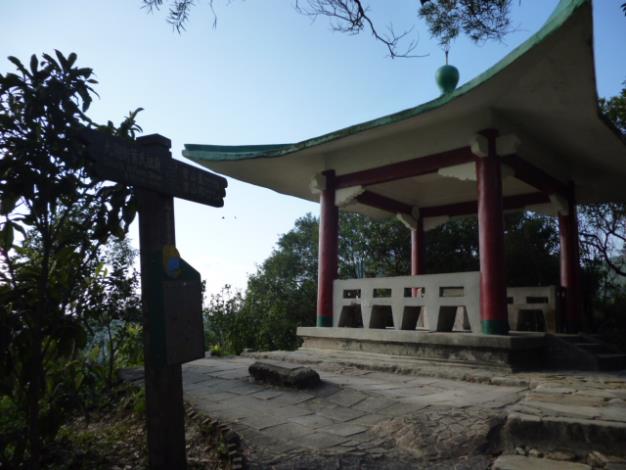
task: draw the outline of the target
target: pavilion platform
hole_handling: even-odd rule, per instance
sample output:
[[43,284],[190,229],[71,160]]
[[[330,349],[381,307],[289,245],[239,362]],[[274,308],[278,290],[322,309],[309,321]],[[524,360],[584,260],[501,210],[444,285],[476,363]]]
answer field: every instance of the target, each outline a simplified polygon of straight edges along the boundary
[[466,332],[443,332],[407,331],[388,329],[374,329],[331,327],[300,327],[296,332],[303,341],[302,348],[320,350],[360,352],[398,356],[404,356],[419,360],[425,360],[445,363],[468,364],[480,366],[504,368],[513,370],[539,369],[545,362],[546,339],[544,333],[515,333],[508,335],[485,335]]
[[440,332],[412,330],[376,329],[341,327],[299,327],[297,333],[303,342],[297,353],[299,360],[303,360],[302,354],[325,357],[324,362],[339,362],[348,366],[387,371],[392,370],[420,371],[424,368],[442,367],[448,371],[462,366],[511,372],[549,370],[626,371],[626,355],[596,337],[588,335],[517,331],[510,331],[508,335],[486,335],[473,333],[468,331]]

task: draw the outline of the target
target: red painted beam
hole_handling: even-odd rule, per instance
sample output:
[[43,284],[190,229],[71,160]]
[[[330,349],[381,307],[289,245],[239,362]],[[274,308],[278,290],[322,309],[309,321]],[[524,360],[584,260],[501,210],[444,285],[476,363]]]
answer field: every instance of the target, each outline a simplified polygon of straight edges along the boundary
[[409,160],[386,165],[374,168],[336,176],[335,181],[337,189],[360,185],[364,186],[377,184],[436,172],[441,168],[452,166],[475,161],[477,157],[472,153],[470,147],[462,147],[456,149]]
[[[370,191],[366,191],[360,195],[356,199],[359,203],[380,209],[388,212],[395,213],[412,214],[412,206],[385,196]],[[421,218],[443,216],[459,216],[463,215],[476,214],[478,209],[478,205],[477,201],[466,201],[447,205],[424,207],[420,208],[420,214]],[[541,204],[550,202],[549,197],[542,193],[530,193],[518,195],[503,197],[503,206],[504,210],[511,210],[520,209],[530,205]]]
[[[426,207],[420,208],[420,215],[424,218],[428,217],[447,216],[456,216],[472,214],[476,214],[478,210],[478,205],[477,201],[467,201],[465,202],[455,203],[446,205]],[[531,193],[525,194],[503,197],[503,206],[504,210],[509,210],[520,209],[528,205],[541,204],[550,202],[549,197],[542,193]]]
[[528,193],[530,194],[525,194],[503,197],[503,206],[504,210],[509,210],[520,209],[530,205],[542,204],[550,202],[549,196],[545,194],[539,193]]
[[516,155],[509,155],[501,158],[503,163],[514,169],[514,177],[530,185],[547,194],[552,194],[556,193],[568,197],[570,191],[567,185],[529,162]]
[[412,206],[376,193],[370,191],[366,191],[356,197],[357,201],[363,204],[393,213],[397,213],[412,214]]
[[477,201],[465,201],[467,202],[462,202],[438,206],[424,207],[420,208],[420,215],[422,218],[443,216],[456,216],[472,214],[477,214]]

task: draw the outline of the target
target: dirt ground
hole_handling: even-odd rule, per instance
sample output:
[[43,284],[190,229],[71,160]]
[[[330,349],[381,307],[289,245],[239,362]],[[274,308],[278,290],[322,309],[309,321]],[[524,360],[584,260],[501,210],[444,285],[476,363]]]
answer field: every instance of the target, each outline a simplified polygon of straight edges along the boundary
[[[124,470],[148,468],[143,394],[134,387],[128,387],[111,406],[73,419],[61,428],[57,441],[54,446],[47,449],[47,458],[44,467],[56,470],[64,469],[89,470],[99,469],[106,470]],[[187,461],[189,469],[203,470],[224,469],[231,468],[227,456],[227,450],[202,423],[201,419],[192,412],[186,416]]]

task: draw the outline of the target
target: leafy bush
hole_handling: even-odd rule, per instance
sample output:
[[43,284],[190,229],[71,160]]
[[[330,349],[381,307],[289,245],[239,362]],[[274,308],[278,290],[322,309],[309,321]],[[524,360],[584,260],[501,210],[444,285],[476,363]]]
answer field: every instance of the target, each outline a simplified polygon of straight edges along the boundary
[[[91,165],[85,158],[85,149],[78,136],[83,127],[96,127],[86,114],[92,101],[94,80],[92,69],[76,66],[77,54],[64,55],[55,50],[55,55],[32,56],[27,66],[14,57],[9,57],[17,72],[0,75],[0,327],[0,395],[6,407],[9,402],[16,414],[16,423],[26,423],[27,429],[19,442],[0,449],[10,459],[12,467],[27,459],[30,468],[40,468],[42,446],[53,438],[73,399],[98,372],[81,359],[81,350],[86,346],[85,315],[91,306],[87,295],[100,266],[100,250],[112,236],[123,238],[136,212],[133,192],[123,185],[107,183],[93,176]],[[132,138],[140,129],[135,123],[136,110],[118,128],[109,122],[101,131]]]
[[238,318],[240,314],[242,299],[240,293],[232,290],[230,286],[226,284],[218,294],[211,296],[208,307],[204,311],[204,323],[206,339],[206,343],[213,354],[219,356],[226,354],[240,353],[242,351],[237,347],[241,339],[236,337],[244,332],[237,329],[237,324],[240,322]]

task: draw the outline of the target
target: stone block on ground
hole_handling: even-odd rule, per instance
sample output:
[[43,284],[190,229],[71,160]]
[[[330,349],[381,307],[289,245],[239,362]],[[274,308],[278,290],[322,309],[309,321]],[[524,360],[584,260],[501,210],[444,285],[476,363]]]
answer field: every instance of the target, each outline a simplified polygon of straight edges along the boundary
[[308,367],[285,367],[280,365],[258,361],[249,366],[249,373],[255,380],[276,385],[285,386],[302,389],[303,388],[312,388],[320,385],[320,378],[318,373],[314,370]]

